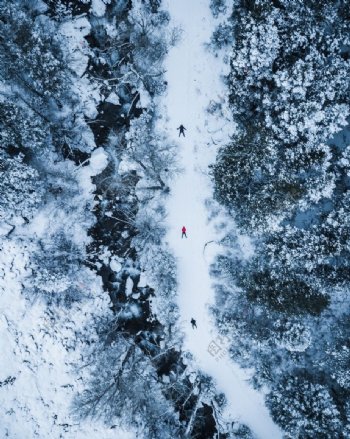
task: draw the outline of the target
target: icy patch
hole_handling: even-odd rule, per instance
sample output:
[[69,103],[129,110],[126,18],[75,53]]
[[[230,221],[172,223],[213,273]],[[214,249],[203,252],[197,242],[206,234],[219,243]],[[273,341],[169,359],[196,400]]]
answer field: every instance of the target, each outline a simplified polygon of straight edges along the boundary
[[90,23],[86,17],[81,17],[79,18],[78,18],[73,21],[67,21],[63,23],[62,24],[60,28],[61,33],[66,36],[74,38],[77,42],[80,38],[86,36],[90,33],[91,27]]
[[126,295],[128,296],[132,294],[133,284],[133,282],[131,278],[129,277],[126,282],[126,286],[125,291]]
[[110,104],[116,105],[120,105],[120,100],[118,96],[115,92],[113,92],[106,98],[105,102],[112,103]]
[[145,272],[141,272],[140,279],[138,283],[138,287],[146,287],[149,283],[145,274]]
[[140,100],[138,104],[138,107],[143,108],[148,108],[151,106],[152,100],[147,90],[142,87],[141,88],[139,91]]
[[86,17],[81,17],[71,21],[67,21],[62,24],[60,28],[60,33],[66,37],[67,47],[68,51],[70,54],[70,66],[75,72],[79,77],[83,74],[87,67],[88,63],[88,57],[89,49],[88,44],[84,37],[90,33],[91,27],[89,22]]
[[81,98],[83,105],[83,110],[84,114],[87,118],[92,119],[96,118],[98,114],[97,106],[101,100],[101,96],[99,88],[95,85],[92,85],[90,81],[86,77],[82,77],[80,81],[76,83],[76,88]]
[[106,9],[106,4],[101,0],[92,0],[91,9],[92,14],[96,16],[97,17],[101,17],[105,15]]
[[122,312],[120,312],[119,316],[124,319],[131,319],[135,317],[139,317],[141,314],[139,307],[135,304],[130,304],[132,305],[128,305]]
[[138,169],[138,165],[130,160],[123,159],[120,163],[119,165],[118,172],[119,175],[122,175]]
[[121,270],[122,266],[122,265],[118,260],[116,257],[112,257],[109,265],[112,270],[117,273]]
[[90,163],[89,168],[91,172],[91,176],[94,176],[100,174],[106,167],[108,163],[108,156],[104,149],[100,147],[93,151],[93,152],[90,159]]

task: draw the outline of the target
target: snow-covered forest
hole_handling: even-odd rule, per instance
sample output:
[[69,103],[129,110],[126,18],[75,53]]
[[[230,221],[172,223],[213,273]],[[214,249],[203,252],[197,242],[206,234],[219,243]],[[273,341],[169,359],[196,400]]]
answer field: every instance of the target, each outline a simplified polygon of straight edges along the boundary
[[136,439],[350,439],[350,185],[350,2],[341,0],[0,0],[0,437],[14,439],[99,438]]
[[[257,387],[268,386],[267,404],[275,421],[285,430],[287,438],[350,438],[350,335],[349,194],[349,146],[350,8],[349,1],[245,1],[234,1],[233,14],[219,25],[213,35],[212,43],[215,48],[230,45],[230,72],[227,79],[230,106],[235,124],[230,142],[221,147],[212,170],[215,186],[215,198],[226,206],[240,233],[249,235],[254,252],[246,259],[237,248],[237,231],[226,234],[221,242],[227,251],[217,258],[212,274],[218,278],[215,311],[218,327],[230,339],[230,355],[243,366],[255,368],[252,379]],[[213,1],[214,10],[219,10],[223,2]]]

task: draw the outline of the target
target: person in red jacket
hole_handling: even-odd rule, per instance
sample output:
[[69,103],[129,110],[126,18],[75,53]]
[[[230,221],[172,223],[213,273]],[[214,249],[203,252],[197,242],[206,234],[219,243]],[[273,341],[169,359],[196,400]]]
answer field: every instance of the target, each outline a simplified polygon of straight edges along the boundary
[[185,236],[187,239],[186,228],[184,225],[182,228],[182,238]]

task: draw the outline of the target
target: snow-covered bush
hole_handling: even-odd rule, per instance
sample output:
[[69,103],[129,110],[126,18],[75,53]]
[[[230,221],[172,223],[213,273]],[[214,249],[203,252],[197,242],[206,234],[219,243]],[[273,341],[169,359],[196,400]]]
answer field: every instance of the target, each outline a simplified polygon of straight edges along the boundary
[[302,324],[298,322],[288,322],[281,325],[280,332],[281,332],[277,343],[279,346],[284,348],[291,352],[303,352],[310,346],[311,342],[311,334],[309,329]]
[[83,253],[84,250],[67,239],[68,238],[63,231],[45,241],[39,241],[39,246],[31,255],[31,275],[27,282],[27,294],[30,300],[37,296],[41,296],[48,303],[55,303],[69,306],[72,302],[79,301],[84,297],[85,290],[80,285],[84,285],[84,269],[80,264],[84,258]]
[[[165,88],[162,63],[167,52],[169,43],[168,36],[163,29],[168,25],[170,18],[168,13],[163,10],[156,13],[150,13],[143,9],[135,7],[129,15],[129,20],[133,26],[131,31],[130,40],[134,47],[133,56],[133,66],[137,75],[145,88],[152,96],[160,94],[164,92]],[[155,7],[152,5],[153,11]]]
[[14,148],[19,150],[28,149],[26,152],[30,154],[30,150],[36,150],[44,149],[49,142],[49,137],[44,124],[42,120],[35,117],[35,113],[31,112],[16,103],[12,102],[8,99],[1,102],[0,111],[0,135],[1,147],[4,149]]
[[214,32],[211,38],[211,46],[212,44],[214,50],[216,49],[220,49],[228,45],[233,43],[233,30],[231,25],[227,23],[223,24],[219,24],[219,25]]
[[22,155],[12,158],[7,154],[0,151],[0,192],[1,196],[0,211],[0,219],[10,220],[15,216],[20,216],[27,220],[31,219],[36,211],[41,201],[43,193],[42,182],[38,173],[34,168],[29,165],[24,163]]
[[220,14],[222,14],[226,13],[227,9],[226,0],[210,0],[210,8],[213,15],[216,19]]
[[152,301],[152,309],[159,321],[167,327],[171,325],[175,325],[178,320],[179,315],[175,297],[177,290],[177,281],[176,260],[164,244],[157,246],[146,246],[140,253],[140,263],[144,271],[144,274],[150,286],[157,292],[156,296]]

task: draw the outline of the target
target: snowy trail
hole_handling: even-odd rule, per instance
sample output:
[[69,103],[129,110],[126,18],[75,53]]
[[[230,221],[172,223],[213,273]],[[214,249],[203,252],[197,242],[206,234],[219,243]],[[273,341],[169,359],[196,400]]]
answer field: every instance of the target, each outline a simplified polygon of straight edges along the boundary
[[[165,110],[168,116],[165,128],[177,136],[176,129],[182,122],[187,129],[185,138],[181,137],[179,143],[180,163],[184,171],[172,184],[168,205],[168,241],[178,261],[179,296],[178,301],[185,338],[185,348],[193,354],[201,369],[215,379],[219,389],[225,393],[228,403],[227,415],[248,425],[258,439],[277,439],[282,437],[281,431],[273,422],[264,404],[263,395],[251,388],[247,382],[245,372],[226,357],[219,359],[208,351],[209,344],[218,337],[208,310],[208,304],[213,303],[214,293],[209,272],[209,265],[215,255],[215,244],[209,244],[204,252],[206,242],[218,239],[214,224],[208,221],[208,212],[205,206],[205,198],[212,198],[212,189],[210,178],[203,172],[214,159],[215,151],[212,145],[213,127],[209,128],[208,115],[205,110],[210,100],[216,100],[225,92],[219,76],[223,67],[223,62],[205,50],[204,43],[209,41],[215,22],[210,13],[209,0],[167,0],[164,7],[170,12],[173,22],[183,29],[182,41],[175,47],[171,49],[166,62],[168,93],[164,100]],[[181,228],[185,224],[189,239],[181,239]],[[192,329],[190,323],[191,316],[197,320],[198,329]],[[223,122],[219,122],[217,136],[222,136],[219,129]]]

